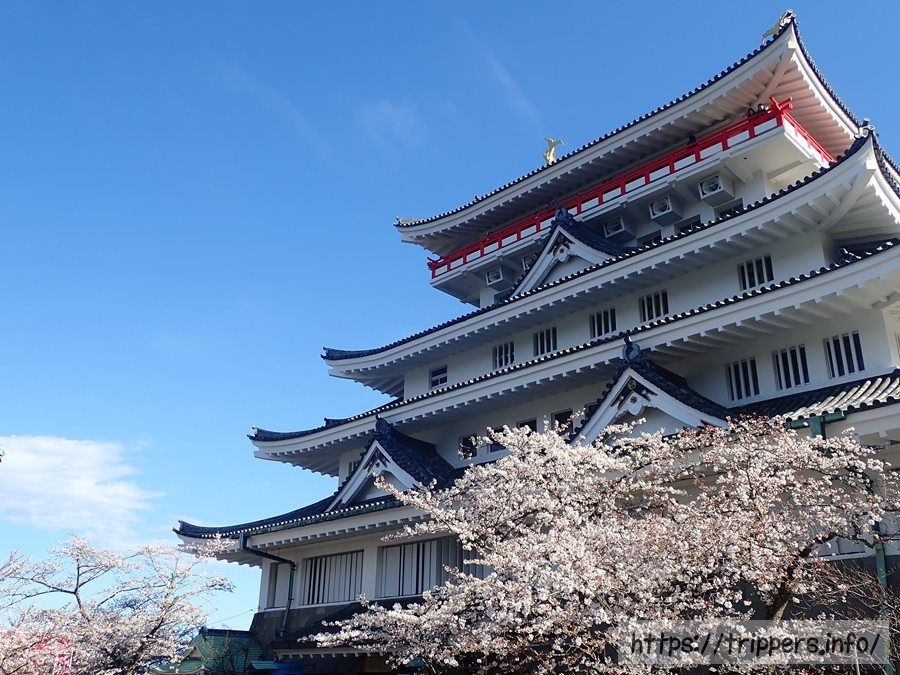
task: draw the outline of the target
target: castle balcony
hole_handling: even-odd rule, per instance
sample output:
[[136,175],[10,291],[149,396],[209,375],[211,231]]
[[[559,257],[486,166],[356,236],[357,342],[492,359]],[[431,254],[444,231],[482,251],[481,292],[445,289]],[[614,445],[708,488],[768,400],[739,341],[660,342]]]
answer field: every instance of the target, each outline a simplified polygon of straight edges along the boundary
[[[639,226],[658,224],[663,237],[674,231],[681,216],[665,208],[659,211],[662,201],[683,210],[686,221],[688,213],[721,205],[731,199],[758,175],[764,175],[767,187],[754,197],[754,201],[833,162],[835,158],[790,114],[791,100],[780,102],[773,99],[770,106],[737,122],[687,143],[664,155],[586,189],[561,201],[563,207],[604,236],[617,237],[609,232],[609,221],[622,222],[622,218]],[[516,277],[524,273],[551,227],[556,210],[555,206],[520,219],[468,245],[428,262],[433,285],[467,302],[476,302],[482,289],[488,287],[498,290],[511,287]]]

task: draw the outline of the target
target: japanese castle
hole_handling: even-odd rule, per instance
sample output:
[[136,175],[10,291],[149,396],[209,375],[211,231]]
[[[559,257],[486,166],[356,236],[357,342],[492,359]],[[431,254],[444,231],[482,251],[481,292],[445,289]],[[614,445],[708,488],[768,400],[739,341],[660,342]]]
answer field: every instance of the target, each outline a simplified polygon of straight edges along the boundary
[[502,446],[472,442],[489,428],[567,424],[573,437],[591,440],[609,423],[644,418],[646,431],[725,423],[736,414],[784,415],[793,426],[831,435],[852,426],[864,443],[886,446],[900,441],[900,171],[882,149],[872,126],[849,110],[816,67],[789,11],[763,45],[690,92],[546,165],[454,209],[431,218],[396,222],[402,240],[427,250],[430,285],[474,307],[468,313],[383,346],[357,351],[326,348],[324,358],[333,376],[352,379],[394,399],[374,409],[299,431],[252,430],[254,455],[335,477],[337,489],[326,499],[262,520],[215,528],[180,522],[176,532],[185,543],[220,536],[231,542],[224,559],[261,568],[259,607],[250,630],[278,662],[315,664],[315,672],[386,672],[381,656],[319,650],[311,639],[325,620],[352,616],[360,596],[387,602],[413,598],[446,579],[444,565],[460,565],[461,548],[450,538],[385,543],[384,535],[423,516],[374,486],[377,475],[404,489],[434,481],[446,486],[471,462],[490,462],[503,454]]

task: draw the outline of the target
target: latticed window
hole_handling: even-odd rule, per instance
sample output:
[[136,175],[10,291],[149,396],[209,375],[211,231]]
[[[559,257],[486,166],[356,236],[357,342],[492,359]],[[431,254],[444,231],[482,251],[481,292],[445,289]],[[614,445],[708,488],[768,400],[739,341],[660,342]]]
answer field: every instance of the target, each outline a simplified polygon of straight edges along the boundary
[[861,371],[865,368],[860,337],[858,331],[853,331],[829,337],[824,340],[824,345],[830,377],[835,378]]
[[462,571],[484,578],[484,566],[462,565],[465,555],[458,540],[453,537],[442,538],[384,547],[380,549],[379,562],[379,579],[378,596],[384,598],[419,595],[425,591],[447,582],[449,576],[446,567],[460,568]]
[[774,276],[771,256],[767,254],[741,263],[738,267],[738,273],[741,291],[745,291],[773,281]]
[[726,365],[726,381],[730,399],[734,401],[754,396],[759,395],[759,382],[756,361],[754,357],[733,362]]
[[804,384],[808,384],[810,380],[809,375],[805,345],[796,345],[773,352],[772,357],[777,386],[780,391]]
[[601,336],[605,336],[616,332],[616,317],[615,308],[611,307],[595,313],[591,314],[590,319],[590,337],[593,339]]
[[668,314],[669,310],[667,291],[663,290],[640,296],[639,301],[639,305],[641,322],[650,321]]
[[533,340],[534,356],[540,356],[551,352],[557,350],[557,334],[556,327],[552,327],[533,334]]
[[362,593],[363,551],[356,551],[347,553],[314,557],[303,561],[303,604],[311,605],[353,601]]
[[494,370],[506,367],[514,363],[515,359],[514,342],[511,341],[492,347],[492,366]]

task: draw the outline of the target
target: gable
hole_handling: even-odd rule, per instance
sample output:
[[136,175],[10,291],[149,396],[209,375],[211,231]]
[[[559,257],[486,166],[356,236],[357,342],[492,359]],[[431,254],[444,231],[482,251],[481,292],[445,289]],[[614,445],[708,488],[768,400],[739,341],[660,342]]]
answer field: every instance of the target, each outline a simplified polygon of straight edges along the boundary
[[547,242],[535,262],[513,291],[513,295],[526,292],[543,284],[560,279],[595,264],[605,261],[613,256],[595,249],[581,242],[560,226],[557,226],[551,234]]
[[326,512],[356,501],[363,501],[374,496],[382,496],[386,493],[375,486],[376,478],[383,477],[397,489],[406,490],[416,486],[418,482],[392,458],[389,451],[376,439],[370,445],[355,469],[340,488],[328,506]]
[[708,425],[727,426],[723,412],[699,406],[691,397],[679,397],[628,365],[620,374],[578,431],[577,436],[590,443],[599,436],[603,429],[612,424],[634,421],[644,419],[641,431],[654,432],[664,427],[668,434],[685,427],[696,427]]

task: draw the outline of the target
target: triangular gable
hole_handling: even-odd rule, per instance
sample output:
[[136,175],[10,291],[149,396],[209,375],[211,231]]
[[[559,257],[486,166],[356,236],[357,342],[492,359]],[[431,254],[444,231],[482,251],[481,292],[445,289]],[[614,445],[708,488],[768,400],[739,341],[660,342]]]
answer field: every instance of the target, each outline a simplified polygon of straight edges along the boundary
[[591,248],[578,240],[567,231],[557,226],[552,232],[546,244],[531,267],[513,291],[513,295],[525,292],[554,279],[563,277],[592,265],[608,259],[610,255]]
[[634,419],[646,416],[648,408],[655,409],[686,427],[696,427],[708,425],[727,426],[728,410],[690,389],[680,377],[655,365],[644,355],[636,344],[626,341],[622,364],[616,377],[605,393],[597,402],[577,432],[576,437],[591,441],[598,437],[604,428],[627,417]]
[[519,282],[512,293],[514,295],[528,291],[542,284],[568,275],[592,265],[600,263],[626,251],[577,220],[565,209],[559,208],[552,222],[554,228],[532,266]]
[[356,496],[366,491],[373,486],[376,477],[388,474],[394,477],[403,490],[411,489],[419,483],[392,458],[389,451],[377,439],[372,441],[362,458],[352,473],[338,491],[326,509],[329,511],[352,502]]

